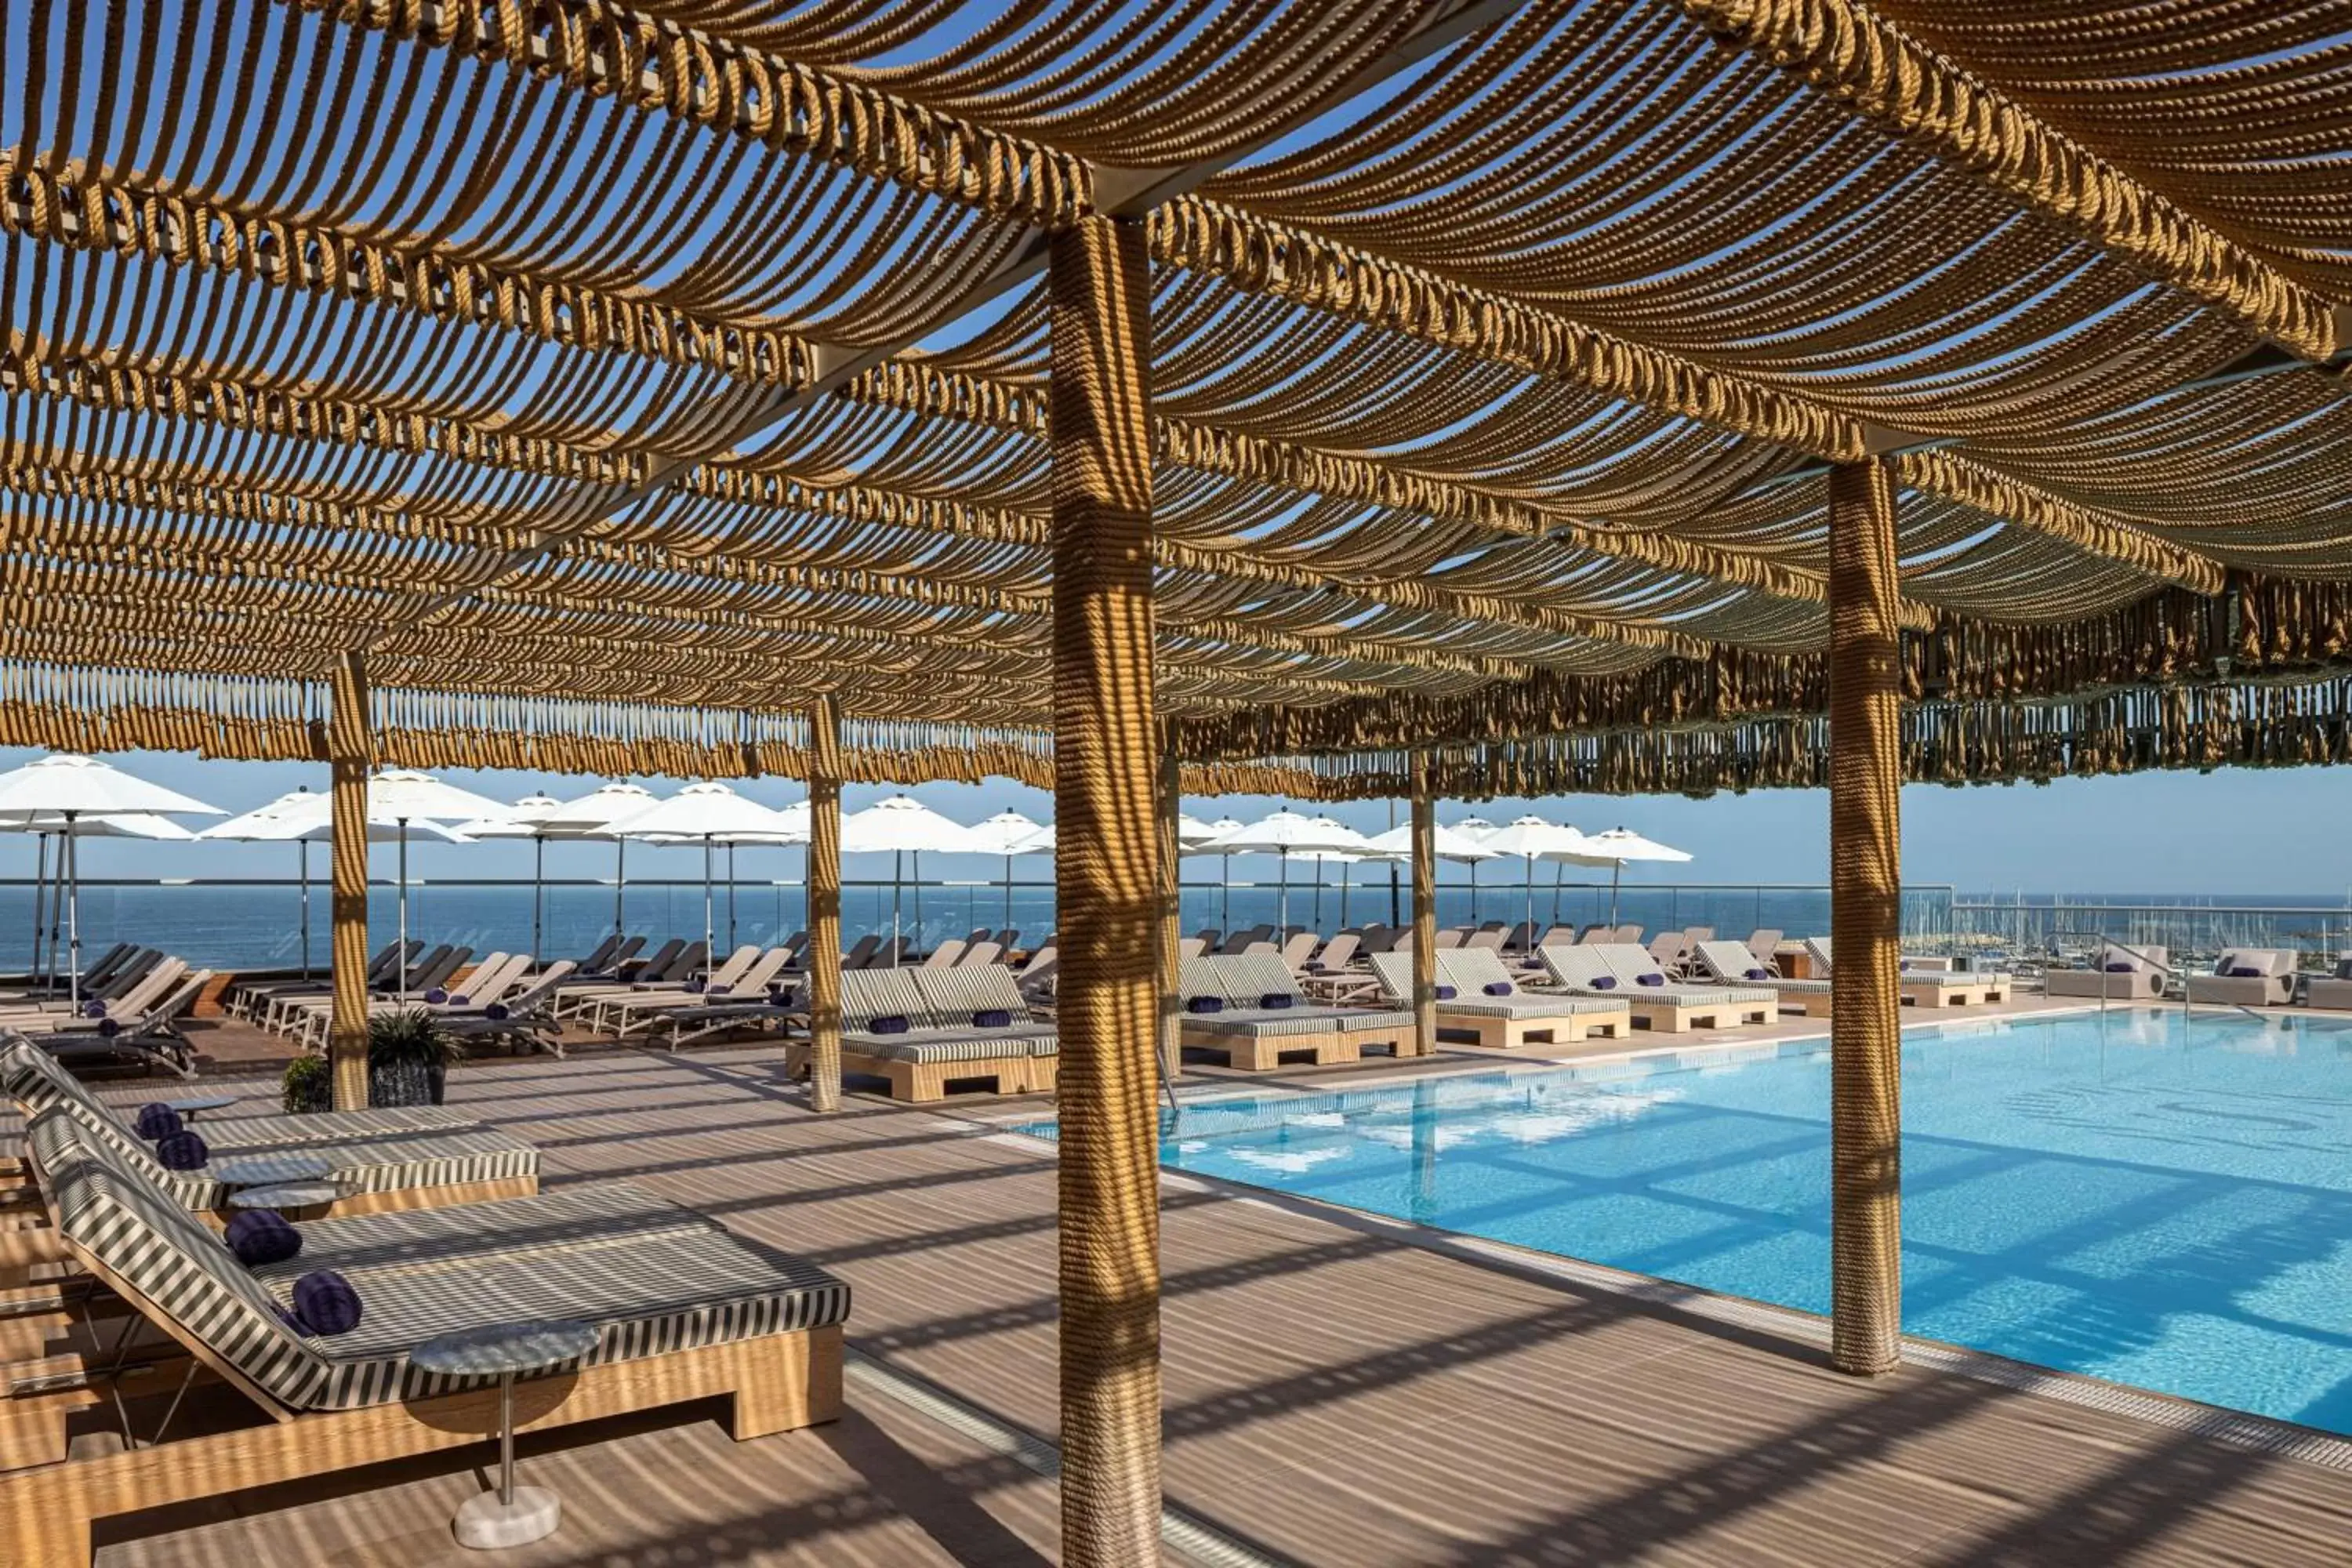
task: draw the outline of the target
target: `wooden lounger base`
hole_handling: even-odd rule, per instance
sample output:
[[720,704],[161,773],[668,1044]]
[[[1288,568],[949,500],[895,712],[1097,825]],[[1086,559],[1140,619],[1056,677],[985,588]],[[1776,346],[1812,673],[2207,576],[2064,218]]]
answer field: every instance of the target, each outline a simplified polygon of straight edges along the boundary
[[1336,1032],[1256,1036],[1185,1030],[1179,1036],[1181,1047],[1222,1057],[1228,1067],[1244,1071],[1273,1071],[1286,1065],[1351,1065],[1360,1061],[1367,1048],[1385,1046],[1391,1056],[1412,1055],[1415,1047],[1410,1033],[1392,1037]]
[[[342,1412],[284,1415],[271,1424],[0,1474],[0,1560],[16,1568],[89,1568],[93,1521],[496,1439],[500,1395],[494,1385],[422,1401]],[[543,1430],[701,1399],[732,1396],[730,1435],[739,1441],[837,1419],[842,1410],[842,1329],[835,1325],[585,1369],[577,1374],[520,1382],[514,1387],[518,1431]],[[52,1415],[61,1436],[70,1399],[58,1398]]]
[[1713,1029],[1770,1022],[1773,1008],[1761,1003],[1742,1002],[1728,1004],[1688,1005],[1635,1000],[1631,1003],[1634,1027],[1654,1032],[1682,1033],[1693,1029]]
[[1439,1034],[1490,1049],[1507,1049],[1530,1045],[1578,1044],[1593,1036],[1618,1040],[1629,1035],[1634,1026],[1630,1007],[1612,1013],[1580,1013],[1554,1016],[1508,1016],[1449,1013],[1442,1005],[1438,1012]]
[[1901,993],[1902,1005],[1933,1009],[1967,1007],[2008,1000],[2010,988],[2005,979],[1994,979],[1980,984],[1960,985],[1903,985]]
[[[842,1071],[887,1079],[891,1100],[914,1103],[935,1102],[947,1097],[950,1084],[992,1080],[997,1094],[1051,1093],[1058,1081],[1058,1056],[1023,1056],[921,1063],[874,1057],[845,1049],[842,1054]],[[787,1048],[786,1071],[795,1077],[806,1069],[810,1047],[797,1041]]]

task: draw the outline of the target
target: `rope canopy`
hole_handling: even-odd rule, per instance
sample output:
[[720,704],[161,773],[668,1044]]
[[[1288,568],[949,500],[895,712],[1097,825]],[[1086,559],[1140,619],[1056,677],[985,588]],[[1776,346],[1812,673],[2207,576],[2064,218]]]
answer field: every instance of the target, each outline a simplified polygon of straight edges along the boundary
[[[2315,682],[2343,648],[2334,582],[2352,574],[2352,429],[2335,368],[2343,340],[2343,43],[2309,7],[2139,5],[2091,27],[2063,0],[1954,6],[1835,0],[1195,0],[1144,9],[1094,0],[972,17],[932,0],[575,0],[523,8],[409,0],[245,0],[165,15],[128,0],[36,0],[10,20],[0,231],[9,331],[0,348],[0,644],[11,732],[57,743],[148,743],[169,733],[233,755],[320,756],[321,694],[348,653],[365,653],[374,731],[404,760],[550,765],[653,755],[716,773],[802,767],[801,715],[823,697],[841,714],[845,777],[1050,775],[1054,383],[1044,266],[1053,238],[1095,215],[1139,224],[1148,258],[1157,710],[1193,768],[1310,779],[1323,794],[1391,785],[1402,714],[1452,748],[1433,787],[1496,776],[1466,749],[1574,733],[1638,689],[1681,730],[1611,742],[1663,784],[1700,729],[1738,752],[1822,712],[1830,467],[1883,457],[1893,475],[1899,624],[1916,679],[1921,660],[2030,647],[2032,662],[1968,697],[1969,725],[2088,723],[2111,687],[2286,667]],[[2118,626],[2201,626],[2198,649],[2095,670]],[[2068,731],[2062,770],[2184,753],[2181,735],[2122,745]],[[2256,647],[2187,604],[2261,604]],[[1811,777],[1794,767],[1725,771],[1703,788]],[[1958,776],[2012,776],[1979,746]]]

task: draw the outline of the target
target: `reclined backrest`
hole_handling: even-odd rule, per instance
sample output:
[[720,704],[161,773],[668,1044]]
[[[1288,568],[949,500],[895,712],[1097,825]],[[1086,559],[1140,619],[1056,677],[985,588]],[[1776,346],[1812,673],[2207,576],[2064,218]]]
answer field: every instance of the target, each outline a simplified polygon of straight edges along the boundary
[[1211,966],[1228,1008],[1257,1009],[1266,994],[1282,994],[1294,997],[1294,1005],[1306,1000],[1293,972],[1278,954],[1242,954],[1219,956],[1195,961]]
[[1728,982],[1755,984],[1767,983],[1775,977],[1745,944],[1725,939],[1697,942],[1695,951],[1701,966],[1712,979]]
[[59,1103],[71,1102],[86,1108],[91,1114],[104,1116],[108,1114],[89,1089],[43,1048],[25,1039],[13,1037],[0,1042],[0,1092],[21,1106],[29,1116]]
[[1784,935],[1783,930],[1775,928],[1760,928],[1751,932],[1745,944],[1752,956],[1761,963],[1769,967],[1773,963],[1775,952]]
[[971,1027],[974,1013],[1003,1010],[1016,1023],[1027,1020],[1027,1005],[1010,970],[992,964],[974,968],[919,969],[908,972],[927,1012],[947,1028]]
[[662,976],[680,955],[686,945],[683,939],[671,938],[656,950],[651,958],[645,960],[635,972],[639,978],[656,979]]
[[1804,938],[1804,946],[1814,971],[1814,978],[1828,978],[1832,966],[1832,938],[1824,936]]
[[1673,977],[1651,952],[1637,944],[1608,943],[1597,945],[1594,950],[1624,988],[1640,986],[1644,976],[1658,975],[1658,984],[1672,984]]
[[877,1017],[895,1016],[906,1017],[911,1028],[936,1026],[938,1019],[916,986],[912,971],[902,969],[869,969],[845,973],[842,977],[842,1013],[844,1028],[862,1031]]
[[1495,951],[1480,948],[1465,948],[1437,953],[1436,958],[1438,980],[1443,984],[1454,986],[1458,996],[1475,997],[1485,994],[1485,987],[1493,983],[1516,983]]
[[1413,964],[1410,953],[1389,952],[1372,954],[1370,963],[1372,972],[1386,996],[1402,1005],[1411,1003]]
[[624,939],[616,932],[607,934],[583,960],[579,961],[579,967],[593,973],[611,960]]
[[1572,988],[1591,989],[1594,982],[1605,978],[1612,983],[1602,990],[1624,988],[1603,958],[1600,944],[1584,942],[1574,945],[1557,945],[1541,949],[1541,955],[1548,968],[1560,983]]
[[235,1258],[220,1237],[88,1134],[89,1130],[59,1106],[34,1119],[27,1139],[58,1219],[60,1234],[126,1287],[259,1388],[297,1409],[312,1402],[327,1379],[328,1364],[286,1321],[268,1290]]

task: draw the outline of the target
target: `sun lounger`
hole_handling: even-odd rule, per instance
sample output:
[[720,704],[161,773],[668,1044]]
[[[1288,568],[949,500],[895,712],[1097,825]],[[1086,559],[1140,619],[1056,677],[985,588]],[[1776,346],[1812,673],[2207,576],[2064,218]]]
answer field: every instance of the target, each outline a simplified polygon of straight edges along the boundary
[[1622,944],[1579,943],[1571,946],[1552,946],[1541,952],[1553,980],[1570,994],[1622,1000],[1631,1010],[1634,1028],[1664,1033],[1681,1033],[1696,1027],[1723,1027],[1740,1023],[1769,1021],[1773,1005],[1751,992],[1736,992],[1728,988],[1675,985],[1663,982],[1655,985],[1640,984],[1640,974],[1654,972],[1643,950],[1633,947],[1634,962],[1623,974],[1609,962],[1610,950]]
[[[1621,1001],[1527,990],[1492,953],[1480,950],[1454,950],[1436,953],[1436,1019],[1441,1035],[1468,1036],[1472,1043],[1489,1048],[1581,1042],[1592,1035],[1619,1039],[1630,1035],[1633,1026],[1630,1005]],[[1412,958],[1409,953],[1376,954],[1370,963],[1390,1005],[1410,1008],[1412,1001]]]
[[26,1037],[54,1057],[82,1061],[102,1061],[118,1065],[131,1061],[148,1068],[160,1064],[183,1078],[194,1077],[194,1053],[176,1026],[213,978],[212,970],[188,971],[152,1005],[128,1025],[120,1025],[111,1017],[98,1020],[95,1028],[62,1028],[51,1031],[26,1031]]
[[[2006,1000],[2011,993],[2011,979],[2004,974],[1910,968],[1913,960],[1899,960],[1897,984],[1901,1005],[1926,1008],[1963,1007]],[[1808,937],[1804,942],[1813,978],[1827,981],[1832,973],[1832,939],[1825,937]]]
[[607,997],[635,995],[683,985],[707,962],[708,949],[701,943],[672,939],[631,978],[614,981],[584,982],[577,975],[558,990],[552,1008],[559,1018],[593,1013],[597,1004]]
[[87,998],[79,1008],[0,1008],[0,1029],[34,1029],[57,1032],[96,1031],[108,1025],[118,1030],[130,1027],[172,988],[187,968],[184,963],[174,956],[157,963],[123,993],[112,999]]
[[[1053,1025],[1034,1020],[1010,970],[993,965],[974,969],[866,971],[842,976],[843,1070],[885,1079],[894,1099],[920,1102],[942,1099],[952,1085],[989,1081],[998,1093],[1046,1092],[1054,1088],[1058,1071],[1058,1037]],[[806,1070],[810,1047],[804,1041],[787,1047],[787,1068],[796,1074]],[[1005,1023],[982,1023],[1002,1013]],[[903,1028],[887,1027],[891,1020],[904,1020]]]
[[359,1324],[345,1334],[319,1335],[288,1314],[305,1258],[248,1270],[210,1230],[93,1142],[68,1135],[49,1140],[41,1171],[70,1257],[186,1354],[150,1363],[186,1396],[199,1369],[226,1385],[195,1396],[250,1401],[245,1421],[219,1409],[163,1429],[121,1447],[68,1447],[68,1417],[104,1403],[79,1357],[44,1362],[39,1385],[11,1388],[0,1432],[11,1468],[0,1474],[0,1561],[27,1568],[87,1568],[94,1520],[480,1442],[499,1429],[497,1380],[428,1373],[412,1361],[429,1340],[522,1321],[584,1321],[597,1331],[585,1356],[515,1384],[513,1404],[538,1428],[727,1395],[739,1440],[833,1418],[841,1409],[840,1332],[850,1306],[848,1288],[820,1270],[634,1193],[565,1194],[510,1215],[486,1209],[304,1227],[364,1303]]
[[[420,1011],[438,1018],[477,1015],[488,1006],[504,1001],[520,987],[533,961],[530,955],[493,952],[461,979],[453,978],[452,984],[412,993],[406,1000],[373,996],[366,1005],[370,1017]],[[333,1007],[331,997],[305,1000],[285,1013],[286,1030],[312,1050],[325,1052],[331,1037]]]
[[[1358,1061],[1366,1047],[1385,1046],[1393,1056],[1405,1054],[1414,1037],[1412,1010],[1351,1008],[1313,1003],[1278,956],[1241,954],[1188,960],[1180,969],[1180,994],[1184,1010],[1179,1025],[1181,1046],[1223,1056],[1231,1067],[1266,1071],[1300,1056],[1319,1066]],[[1215,1011],[1197,1011],[1210,998],[1215,999]]]
[[2324,1010],[2352,1010],[2352,953],[2338,953],[2333,973],[2326,976],[2315,976],[2306,981],[2305,1006]]
[[2231,948],[2221,951],[2211,974],[2189,974],[2186,979],[2188,997],[2193,1003],[2258,1006],[2287,1005],[2294,999],[2298,961],[2296,953],[2287,950]]
[[955,967],[975,967],[1001,963],[1004,956],[1004,949],[991,937],[968,944],[957,961]]
[[2052,996],[2095,997],[2105,1000],[2140,1002],[2160,999],[2170,969],[2168,949],[2102,942],[2086,966],[2080,969],[2049,969],[2044,975],[2045,994]]
[[1700,981],[1738,989],[1752,989],[1772,995],[1777,1008],[1799,1011],[1808,1016],[1829,1016],[1832,987],[1828,980],[1791,980],[1780,978],[1744,943],[1724,940],[1713,940],[1695,944],[1692,962]]
[[1785,934],[1782,930],[1774,928],[1759,928],[1751,932],[1744,944],[1757,963],[1769,970],[1775,967],[1777,951]]
[[1701,1027],[1721,1027],[1742,1024],[1772,1022],[1778,1012],[1778,997],[1769,987],[1745,984],[1734,987],[1679,981],[1661,968],[1641,946],[1630,943],[1607,943],[1594,949],[1622,984],[1638,995],[1670,1000],[1694,1010],[1689,1016],[1698,1020],[1702,1010],[1712,1009],[1713,1023],[1700,1022]]
[[632,1018],[703,998],[755,993],[762,994],[782,972],[785,955],[781,948],[763,951],[755,944],[742,945],[706,975],[610,990],[598,994],[585,1005],[573,1008],[574,1016],[585,1013],[594,1032],[625,1035]]
[[730,980],[682,994],[660,994],[633,999],[615,999],[598,1014],[600,1023],[623,1039],[636,1031],[667,1028],[672,1050],[689,1040],[748,1026],[780,1026],[793,1011],[789,1004],[790,985],[782,979],[789,953],[778,946],[760,954]]

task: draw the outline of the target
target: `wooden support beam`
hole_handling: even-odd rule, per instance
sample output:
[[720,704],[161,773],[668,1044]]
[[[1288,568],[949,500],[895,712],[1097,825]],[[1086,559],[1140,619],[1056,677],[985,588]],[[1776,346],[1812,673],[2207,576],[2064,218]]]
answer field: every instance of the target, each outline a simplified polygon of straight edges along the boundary
[[1832,1363],[1843,1372],[1873,1376],[1894,1369],[1900,1358],[1900,1270],[1899,968],[1900,667],[1892,475],[1883,461],[1840,467],[1830,479],[1830,872],[1833,951],[1832,1012]]
[[1161,1072],[1167,1083],[1173,1085],[1181,1075],[1181,847],[1180,829],[1181,800],[1181,763],[1164,724],[1160,729],[1156,816],[1160,914],[1157,950],[1158,960],[1159,1049]]
[[807,949],[811,1045],[811,1102],[814,1109],[824,1113],[839,1110],[841,1091],[842,979],[840,758],[837,708],[833,696],[819,697],[808,710],[810,767],[808,782],[811,809],[804,890],[809,940]]
[[1057,998],[1060,1040],[1061,1549],[1073,1568],[1117,1568],[1158,1560],[1160,1503],[1160,1273],[1154,1053],[1159,1027],[1154,927],[1158,895],[1152,647],[1149,260],[1139,228],[1108,218],[1087,218],[1055,238],[1049,280],[1052,321],[1055,766],[1058,822],[1057,889],[1063,978]]
[[1411,756],[1411,859],[1412,921],[1412,1001],[1416,1056],[1434,1055],[1437,1044],[1435,996],[1435,819],[1427,752],[1416,750]]
[[362,654],[347,650],[338,657],[331,670],[331,707],[327,733],[331,779],[331,1010],[329,1044],[334,1108],[340,1110],[365,1109],[370,1100],[367,1069],[369,1020],[366,973],[369,966],[367,789],[371,751],[367,680]]

